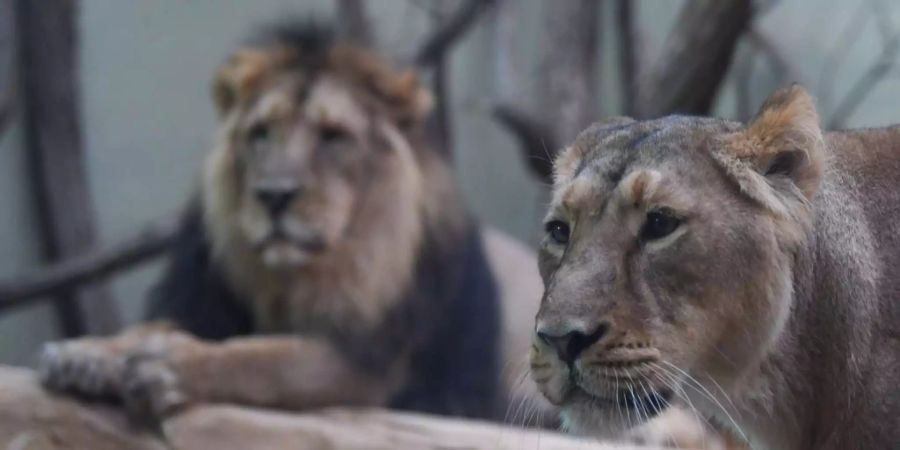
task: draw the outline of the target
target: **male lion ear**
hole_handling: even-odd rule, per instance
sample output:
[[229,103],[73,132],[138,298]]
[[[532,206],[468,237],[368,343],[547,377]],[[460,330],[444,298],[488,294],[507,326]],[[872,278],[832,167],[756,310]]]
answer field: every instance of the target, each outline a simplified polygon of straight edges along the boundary
[[[795,186],[808,202],[812,199],[818,187],[824,164],[824,144],[813,99],[802,87],[795,85],[774,92],[764,103],[757,114],[744,129],[732,136],[723,151],[731,157],[740,161],[765,178],[770,186],[778,192]],[[746,191],[750,187],[741,185]]]
[[274,57],[266,51],[245,49],[236,51],[217,71],[212,82],[212,97],[220,117],[224,116],[239,103],[249,98],[257,88],[266,71],[271,65]]

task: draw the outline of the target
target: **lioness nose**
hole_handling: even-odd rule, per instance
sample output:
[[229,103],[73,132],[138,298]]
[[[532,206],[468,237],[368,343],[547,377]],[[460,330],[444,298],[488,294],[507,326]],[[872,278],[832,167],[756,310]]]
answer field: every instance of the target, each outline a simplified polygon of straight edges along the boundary
[[606,332],[608,327],[605,324],[601,324],[592,332],[588,334],[578,330],[569,331],[563,334],[553,334],[548,330],[543,330],[538,329],[537,334],[539,338],[554,348],[559,358],[568,365],[572,365],[582,352],[600,340]]
[[278,216],[283,212],[297,194],[298,190],[292,187],[266,187],[262,188],[257,188],[255,193],[257,198],[260,202],[269,212],[273,216]]

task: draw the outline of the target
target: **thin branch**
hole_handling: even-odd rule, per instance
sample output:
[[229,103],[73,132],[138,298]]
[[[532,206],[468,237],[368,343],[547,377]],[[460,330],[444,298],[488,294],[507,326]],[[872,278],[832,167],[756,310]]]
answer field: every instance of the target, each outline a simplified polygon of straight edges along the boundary
[[0,0],[0,137],[12,121],[15,112],[16,72],[16,35],[17,31],[16,22],[15,0]]
[[[432,83],[432,91],[435,97],[435,110],[429,118],[429,129],[434,137],[434,141],[439,143],[438,147],[443,155],[452,160],[453,151],[451,101],[452,97],[449,80],[450,68],[450,57],[445,53],[440,53],[433,64],[434,68]],[[439,30],[447,19],[447,14],[443,9],[446,4],[439,0],[432,0],[437,14],[432,16],[434,27]]]
[[552,131],[539,119],[509,105],[500,104],[493,108],[493,118],[517,139],[527,163],[535,175],[544,180],[549,180],[552,172],[552,162],[553,154],[559,145]]
[[865,26],[871,16],[867,3],[861,3],[857,11],[839,34],[832,49],[827,55],[818,82],[818,99],[821,109],[825,111],[830,110],[833,94],[835,90],[836,78],[848,55],[853,44],[857,42]]
[[437,62],[444,53],[473,25],[483,12],[493,6],[495,0],[468,0],[453,14],[445,21],[442,27],[434,31],[430,36],[425,39],[425,43],[416,52],[413,60],[416,65],[423,66],[430,66]]
[[629,0],[616,0],[614,5],[616,10],[616,29],[618,33],[620,74],[623,100],[622,104],[625,114],[630,115],[634,114],[637,97],[637,85],[640,69],[639,65],[637,36],[634,28],[633,3]]
[[349,42],[362,46],[374,46],[373,36],[364,0],[336,0],[336,11],[338,32],[341,37]]
[[754,65],[756,58],[756,53],[750,49],[745,49],[742,56],[736,59],[735,74],[736,96],[735,108],[737,120],[744,121],[750,119],[753,113],[751,102],[751,81]]
[[785,84],[785,81],[791,82],[795,82],[799,81],[799,72],[795,69],[793,65],[780,51],[767,35],[755,27],[751,27],[748,31],[747,36],[749,43],[755,47],[769,62],[779,84]]
[[639,117],[648,118],[675,113],[704,114],[708,112],[718,92],[719,87],[729,67],[738,40],[750,23],[753,13],[753,2],[749,0],[691,0],[684,5],[673,29],[669,34],[659,60],[643,75],[640,83],[637,110]]
[[117,272],[131,268],[161,254],[171,246],[177,233],[179,221],[177,217],[169,217],[146,227],[136,235],[108,248],[92,252],[40,269],[34,273],[8,281],[0,282],[0,311],[13,307],[30,303],[39,298],[55,295],[60,292],[64,292],[81,285],[100,281]]
[[[888,21],[880,21],[880,30],[884,39],[884,43],[878,59],[867,69],[853,85],[844,97],[840,100],[832,113],[827,125],[829,129],[842,128],[850,117],[881,81],[895,69],[898,63],[897,56],[900,49],[900,32]],[[877,16],[887,14],[884,10],[877,7],[881,3],[877,2],[873,4],[872,13]]]

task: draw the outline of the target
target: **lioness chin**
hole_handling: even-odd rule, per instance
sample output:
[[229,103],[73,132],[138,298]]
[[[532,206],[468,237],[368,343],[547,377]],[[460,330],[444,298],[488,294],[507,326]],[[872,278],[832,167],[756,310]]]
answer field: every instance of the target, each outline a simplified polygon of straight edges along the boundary
[[532,376],[547,399],[561,407],[564,426],[577,433],[609,436],[642,422],[678,402],[733,429],[756,449],[880,449],[900,446],[900,219],[900,127],[822,133],[812,99],[802,88],[792,87],[775,92],[748,124],[710,118],[670,117],[649,121],[618,118],[592,125],[558,156],[554,165],[554,192],[539,260],[545,290],[536,322],[531,359]]

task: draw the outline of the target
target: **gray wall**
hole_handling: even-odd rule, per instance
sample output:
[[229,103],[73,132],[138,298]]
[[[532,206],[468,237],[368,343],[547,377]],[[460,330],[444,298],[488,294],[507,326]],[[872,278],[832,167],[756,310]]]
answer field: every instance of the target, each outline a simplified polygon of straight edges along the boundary
[[[332,0],[160,0],[150,1],[83,0],[81,23],[83,108],[89,173],[102,242],[112,243],[151,219],[176,211],[193,189],[203,156],[209,145],[214,119],[208,96],[208,80],[215,67],[251,25],[285,14],[315,12],[321,16],[330,16]],[[542,187],[528,176],[513,141],[493,124],[486,110],[501,89],[494,76],[493,31],[483,23],[453,51],[451,79],[456,161],[462,189],[470,208],[482,219],[528,242],[536,241],[545,194]],[[834,45],[837,33],[860,7],[857,1],[784,0],[764,16],[758,27],[777,42],[779,51],[789,59],[798,79],[816,88],[826,53]],[[0,140],[0,232],[0,275],[4,279],[28,272],[38,265],[34,218],[26,185],[20,129],[15,127]],[[369,2],[381,45],[399,58],[409,55],[428,26],[428,17],[409,0],[373,0]],[[35,306],[0,317],[0,362],[31,364],[37,344],[53,337],[53,317],[46,306]],[[549,0],[511,0],[516,11],[516,37],[513,54],[518,70],[514,92],[519,102],[533,109],[533,76],[542,38],[534,31]],[[638,6],[646,61],[653,61],[682,1],[639,1]],[[848,124],[853,126],[885,124],[900,121],[900,85],[895,77],[880,84]],[[620,103],[611,13],[605,8],[601,38],[601,89],[597,99],[603,114],[615,114]],[[838,98],[879,54],[878,34],[872,19],[837,76]],[[114,280],[113,285],[128,321],[139,317],[141,299],[159,267],[151,266]],[[758,102],[776,83],[764,61],[757,61],[752,70],[752,95]],[[724,117],[736,117],[734,82],[728,81],[715,110]],[[896,12],[881,16],[898,20]],[[740,56],[751,49],[743,43]]]

